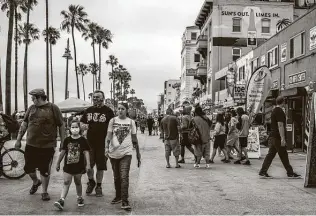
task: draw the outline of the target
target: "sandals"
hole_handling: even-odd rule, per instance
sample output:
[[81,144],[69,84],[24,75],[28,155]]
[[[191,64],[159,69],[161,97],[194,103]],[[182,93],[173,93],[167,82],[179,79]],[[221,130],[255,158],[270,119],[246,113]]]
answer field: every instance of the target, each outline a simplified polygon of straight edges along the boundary
[[181,166],[179,165],[174,168],[181,168]]
[[167,165],[166,168],[171,168],[171,166],[169,165]]

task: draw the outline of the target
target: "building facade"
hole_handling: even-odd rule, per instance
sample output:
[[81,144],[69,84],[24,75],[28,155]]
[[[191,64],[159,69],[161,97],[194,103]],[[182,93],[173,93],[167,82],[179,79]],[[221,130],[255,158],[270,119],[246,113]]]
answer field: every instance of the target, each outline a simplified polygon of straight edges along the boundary
[[[315,7],[296,20],[291,24],[273,36],[264,43],[235,61],[234,65],[234,69],[236,80],[236,86],[240,81],[244,80],[244,86],[258,67],[263,66],[267,66],[271,72],[273,85],[268,98],[265,103],[263,110],[265,114],[265,122],[269,124],[272,108],[272,104],[271,99],[276,98],[279,94],[286,98],[287,131],[288,145],[289,149],[298,148],[305,149],[308,144],[310,109],[311,94],[316,88],[316,20],[316,9]],[[228,65],[214,74],[216,78],[225,76],[225,71],[228,72],[230,65]]]
[[[219,96],[215,97],[216,93],[222,91],[226,88],[226,82],[225,77],[221,77],[215,80],[215,73],[219,71],[223,68],[232,63],[245,54],[264,43],[268,39],[278,32],[279,22],[293,22],[294,19],[302,15],[306,9],[302,8],[296,9],[295,5],[302,4],[302,2],[293,0],[281,1],[274,0],[266,1],[244,0],[234,1],[236,0],[206,0],[203,5],[196,19],[195,24],[200,30],[200,35],[197,41],[197,49],[200,53],[202,58],[196,69],[196,74],[197,78],[200,82],[201,88],[194,96],[198,96],[199,100],[204,99],[210,99],[215,103]],[[226,97],[224,93],[221,92],[222,97]]]
[[175,105],[174,107],[176,97],[177,95],[177,89],[173,86],[176,84],[180,82],[180,80],[175,79],[171,79],[164,82],[164,99],[163,112],[164,114],[169,107],[173,109],[175,109]]
[[190,26],[185,28],[182,38],[181,63],[181,76],[180,99],[180,104],[190,99],[192,95],[194,87],[195,89],[197,84],[197,83],[193,76],[190,76],[186,71],[195,70],[197,65],[200,61],[201,55],[197,52],[196,48],[196,44],[200,31],[198,27],[196,26]]

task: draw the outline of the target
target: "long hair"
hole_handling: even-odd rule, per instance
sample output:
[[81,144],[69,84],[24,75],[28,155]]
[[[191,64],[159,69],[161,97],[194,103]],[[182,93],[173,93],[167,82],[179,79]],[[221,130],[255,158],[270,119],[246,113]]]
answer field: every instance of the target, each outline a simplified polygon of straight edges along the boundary
[[216,118],[216,122],[219,122],[223,127],[225,122],[224,120],[224,117],[223,113],[218,113]]

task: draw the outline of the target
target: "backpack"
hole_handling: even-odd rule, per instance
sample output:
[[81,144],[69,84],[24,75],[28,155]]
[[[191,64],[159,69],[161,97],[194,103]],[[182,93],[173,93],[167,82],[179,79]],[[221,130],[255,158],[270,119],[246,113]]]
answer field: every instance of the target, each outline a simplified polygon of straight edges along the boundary
[[201,135],[199,130],[195,122],[194,123],[194,119],[192,119],[190,123],[189,131],[188,136],[188,140],[190,144],[195,145],[203,143],[201,141]]
[[17,120],[8,115],[4,114],[1,114],[2,117],[5,123],[9,133],[14,133],[18,131],[20,127],[20,126]]

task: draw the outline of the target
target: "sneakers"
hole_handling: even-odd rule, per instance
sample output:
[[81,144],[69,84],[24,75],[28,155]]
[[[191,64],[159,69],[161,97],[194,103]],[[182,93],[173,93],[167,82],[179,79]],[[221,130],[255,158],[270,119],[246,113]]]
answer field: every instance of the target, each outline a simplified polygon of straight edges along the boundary
[[63,199],[59,199],[58,201],[54,203],[54,206],[60,210],[63,210],[64,206],[64,200]]
[[227,159],[221,161],[224,163],[230,163],[230,160],[225,160]]
[[260,178],[268,179],[272,179],[274,177],[272,177],[266,173],[259,173]]
[[111,204],[117,204],[122,202],[122,199],[118,197],[115,197],[111,202]]
[[35,194],[37,192],[38,188],[42,183],[39,179],[38,182],[36,185],[33,184],[29,192],[31,195]]
[[96,184],[94,181],[90,181],[86,184],[88,184],[88,186],[86,190],[86,194],[89,195],[92,193],[94,188],[95,188]]
[[213,160],[209,160],[209,163],[212,164],[215,162]]
[[185,161],[186,160],[182,159],[177,162],[179,163],[185,163]]
[[45,201],[49,201],[50,199],[50,197],[48,193],[42,193],[41,196],[42,196],[42,200]]
[[298,174],[294,173],[290,174],[288,174],[286,175],[290,178],[298,179],[302,178],[302,176]]
[[123,209],[127,211],[130,211],[131,210],[131,206],[130,206],[128,201],[124,201],[122,204],[121,209]]
[[251,165],[251,164],[249,160],[248,160],[244,163],[242,164],[244,165]]
[[103,195],[102,191],[102,187],[101,186],[97,186],[95,189],[96,195],[96,197],[102,197]]
[[77,203],[78,207],[83,207],[84,205],[84,199],[82,197],[78,197],[77,199]]
[[208,164],[206,164],[206,169],[210,168],[210,165]]
[[200,165],[199,164],[194,164],[194,168],[198,168],[196,169],[200,168]]
[[233,163],[235,164],[241,164],[241,162],[242,161],[238,160]]

